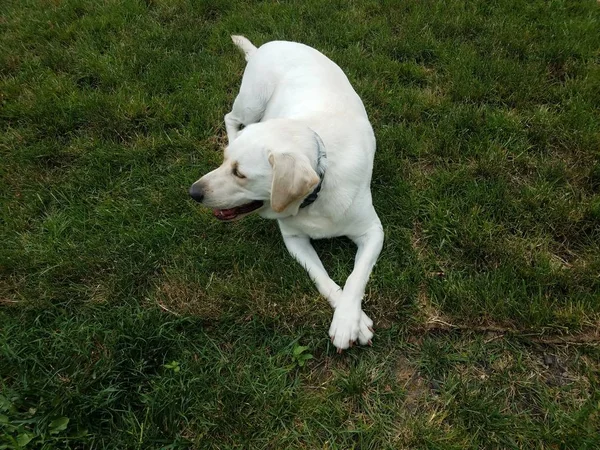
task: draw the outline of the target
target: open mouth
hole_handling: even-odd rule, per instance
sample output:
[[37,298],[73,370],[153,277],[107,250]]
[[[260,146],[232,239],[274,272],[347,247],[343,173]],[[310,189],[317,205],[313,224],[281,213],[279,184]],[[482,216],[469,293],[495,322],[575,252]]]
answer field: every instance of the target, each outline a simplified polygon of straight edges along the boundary
[[213,213],[216,218],[222,221],[230,221],[235,219],[241,216],[249,213],[263,206],[263,201],[257,200],[244,205],[229,209],[214,209]]

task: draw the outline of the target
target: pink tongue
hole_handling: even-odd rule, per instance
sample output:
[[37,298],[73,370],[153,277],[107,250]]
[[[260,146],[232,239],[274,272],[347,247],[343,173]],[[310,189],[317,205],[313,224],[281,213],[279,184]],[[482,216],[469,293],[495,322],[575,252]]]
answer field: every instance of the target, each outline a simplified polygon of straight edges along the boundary
[[221,210],[215,208],[213,212],[216,217],[225,218],[229,218],[237,216],[236,211],[235,213],[236,208],[231,208],[233,209],[225,209]]

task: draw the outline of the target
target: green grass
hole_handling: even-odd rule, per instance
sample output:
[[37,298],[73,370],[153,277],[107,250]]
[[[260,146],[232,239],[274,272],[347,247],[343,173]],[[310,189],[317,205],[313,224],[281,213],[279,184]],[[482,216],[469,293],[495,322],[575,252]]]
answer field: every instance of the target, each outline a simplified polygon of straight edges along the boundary
[[[600,439],[600,11],[596,1],[405,1],[305,2],[4,0],[0,11],[0,448],[240,448],[457,448],[599,448]],[[228,36],[241,33],[257,44],[276,39],[302,41],[322,51],[342,67],[364,101],[379,142],[371,188],[386,234],[385,246],[370,283],[363,307],[377,325],[374,346],[336,354],[326,336],[331,312],[302,269],[286,253],[275,223],[254,217],[232,224],[220,224],[186,197],[189,184],[220,162],[224,135],[222,119],[236,95],[245,63]],[[318,242],[317,249],[334,280],[342,282],[351,270],[354,248],[346,239]],[[312,357],[302,365],[294,351],[301,344]]]

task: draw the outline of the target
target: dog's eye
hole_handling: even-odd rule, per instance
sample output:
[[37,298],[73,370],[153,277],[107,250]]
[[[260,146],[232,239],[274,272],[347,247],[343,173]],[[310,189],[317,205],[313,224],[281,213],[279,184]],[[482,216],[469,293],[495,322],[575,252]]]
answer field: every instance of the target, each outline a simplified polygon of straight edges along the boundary
[[232,173],[235,177],[243,179],[247,177],[245,176],[239,172],[237,166],[234,166],[232,172]]

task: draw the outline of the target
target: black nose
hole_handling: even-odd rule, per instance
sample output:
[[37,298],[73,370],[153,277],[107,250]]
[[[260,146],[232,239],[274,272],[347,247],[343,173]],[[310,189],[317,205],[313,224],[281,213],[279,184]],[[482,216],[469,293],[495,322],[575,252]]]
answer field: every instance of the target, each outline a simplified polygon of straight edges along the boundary
[[201,203],[203,199],[204,195],[202,188],[195,183],[196,184],[193,184],[189,190],[189,193],[192,198],[193,199],[198,202]]

